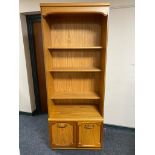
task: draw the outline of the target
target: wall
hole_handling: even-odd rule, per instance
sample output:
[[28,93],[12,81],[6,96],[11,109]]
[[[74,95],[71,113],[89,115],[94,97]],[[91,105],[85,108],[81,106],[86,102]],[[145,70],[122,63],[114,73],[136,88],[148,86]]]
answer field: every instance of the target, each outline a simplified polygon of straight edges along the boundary
[[[134,116],[134,110],[135,106],[134,99],[134,0],[108,0],[111,4],[110,16],[109,21],[109,34],[107,62],[106,88],[105,103],[105,123],[110,124],[119,125],[129,127],[135,127]],[[39,6],[40,2],[52,2],[51,0],[35,0],[31,1],[25,0],[20,0],[20,13],[27,14],[32,14],[41,10]],[[67,2],[66,0],[58,0],[53,2]],[[23,85],[19,87],[22,89],[28,89]],[[27,104],[33,104],[32,102],[27,102]],[[75,0],[70,0],[70,2],[75,2]],[[23,57],[23,66],[25,65]],[[99,3],[104,1],[98,0]],[[78,2],[82,1],[83,0],[78,0]],[[86,0],[90,2],[92,1]],[[23,52],[22,50],[19,52]],[[23,100],[24,102],[24,97]]]
[[35,100],[33,88],[32,71],[31,69],[30,56],[28,41],[27,29],[26,20],[26,19],[24,15],[20,15],[20,28],[19,32],[20,38],[19,46],[20,44],[19,53],[19,110],[23,112],[27,112],[32,113],[35,109]]
[[129,7],[134,6],[134,0],[20,0],[20,3],[19,8],[21,13],[28,13],[36,11],[40,11],[40,3],[53,2],[57,3],[60,2],[109,2],[111,3],[111,7],[116,8],[125,7]]
[[117,124],[130,127],[134,127],[135,122],[134,121],[134,116],[135,112],[134,110],[135,106],[134,99],[134,8],[123,8],[121,9],[112,9],[110,13],[109,24],[109,33],[107,63],[106,89],[105,102],[105,122],[111,124]]

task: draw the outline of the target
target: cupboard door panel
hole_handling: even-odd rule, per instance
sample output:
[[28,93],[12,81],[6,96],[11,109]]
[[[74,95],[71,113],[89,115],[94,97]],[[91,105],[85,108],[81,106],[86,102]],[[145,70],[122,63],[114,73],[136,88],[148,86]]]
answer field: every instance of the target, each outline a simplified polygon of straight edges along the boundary
[[51,122],[53,123],[49,123],[49,130],[50,134],[51,142],[52,147],[70,147],[75,146],[75,136],[76,138],[75,133],[75,123],[71,122]]
[[101,122],[78,122],[78,147],[101,147]]

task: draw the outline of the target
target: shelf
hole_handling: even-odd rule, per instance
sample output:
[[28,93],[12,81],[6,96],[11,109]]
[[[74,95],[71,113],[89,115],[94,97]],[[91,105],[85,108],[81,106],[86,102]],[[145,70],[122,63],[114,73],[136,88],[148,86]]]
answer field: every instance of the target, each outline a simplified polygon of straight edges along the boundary
[[58,121],[66,120],[70,121],[75,120],[103,120],[102,116],[100,114],[98,109],[96,105],[55,105],[49,104],[49,115],[48,119],[49,121],[53,120]]
[[97,68],[93,67],[95,68],[91,67],[93,68],[53,68],[50,70],[48,71],[53,72],[101,72],[101,69]]
[[79,92],[71,93],[65,93],[57,92],[59,93],[54,93],[51,97],[51,99],[100,99],[99,95],[98,94],[94,92],[90,92],[86,93],[87,92],[81,93],[83,92],[77,93]]
[[75,49],[102,49],[104,47],[100,46],[93,46],[91,47],[48,47],[49,50],[61,50],[61,49],[63,50],[68,49],[72,49],[70,50]]

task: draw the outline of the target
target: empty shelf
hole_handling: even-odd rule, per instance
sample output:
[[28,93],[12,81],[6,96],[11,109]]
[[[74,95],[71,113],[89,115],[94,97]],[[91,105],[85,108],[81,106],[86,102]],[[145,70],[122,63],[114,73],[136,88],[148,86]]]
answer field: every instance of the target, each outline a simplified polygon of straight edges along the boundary
[[48,71],[53,72],[99,72],[102,70],[98,68],[52,68],[52,69]]
[[92,105],[54,105],[50,104],[48,105],[49,109],[49,115],[48,119],[49,121],[52,120],[58,120],[56,121],[63,120],[69,120],[67,121],[76,120],[103,120],[102,116],[101,116],[97,107],[98,106]]
[[68,49],[102,49],[104,47],[100,46],[94,46],[90,47],[48,47],[49,50],[53,50],[52,49],[54,50],[65,49],[63,50]]
[[51,97],[51,99],[100,99],[99,95],[98,94],[94,92],[90,92],[86,93],[85,92],[83,93],[79,92],[81,93],[76,92],[74,93],[68,93],[56,92],[58,93],[54,93]]

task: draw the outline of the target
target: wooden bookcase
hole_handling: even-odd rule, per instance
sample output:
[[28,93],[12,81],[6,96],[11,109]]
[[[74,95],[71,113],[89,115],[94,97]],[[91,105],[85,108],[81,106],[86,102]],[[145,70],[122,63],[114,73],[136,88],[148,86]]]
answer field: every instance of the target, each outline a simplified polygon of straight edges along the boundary
[[54,149],[100,149],[102,146],[103,138],[104,102],[105,80],[106,59],[107,39],[107,27],[109,8],[109,3],[43,3],[41,5],[43,38],[44,50],[44,58],[45,66],[48,112],[49,131],[51,147]]

